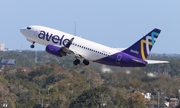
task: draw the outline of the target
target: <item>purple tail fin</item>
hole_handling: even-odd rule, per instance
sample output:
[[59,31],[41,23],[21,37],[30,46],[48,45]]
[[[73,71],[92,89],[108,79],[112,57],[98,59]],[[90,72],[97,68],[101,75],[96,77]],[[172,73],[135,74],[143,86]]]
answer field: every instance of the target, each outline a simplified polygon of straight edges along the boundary
[[149,55],[150,52],[160,33],[161,31],[162,30],[156,28],[154,29],[146,35],[131,46],[123,51],[121,52],[123,52],[136,57],[141,59],[146,60],[148,55]]

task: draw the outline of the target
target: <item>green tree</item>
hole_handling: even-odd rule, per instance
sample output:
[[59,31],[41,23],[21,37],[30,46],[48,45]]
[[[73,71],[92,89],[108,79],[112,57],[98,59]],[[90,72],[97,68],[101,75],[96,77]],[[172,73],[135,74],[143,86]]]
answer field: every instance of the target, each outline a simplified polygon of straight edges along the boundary
[[133,93],[129,101],[130,108],[146,108],[145,105],[145,99],[143,95],[139,92],[134,92],[136,93]]
[[77,108],[90,107],[88,108],[92,107],[96,107],[99,106],[99,107],[103,105],[104,104],[108,104],[107,101],[109,97],[109,89],[106,87],[102,87],[104,86],[100,87],[99,85],[99,87],[92,89],[90,89],[82,93],[76,100],[72,101],[69,107],[70,108],[79,107]]
[[116,107],[121,108],[128,108],[128,102],[124,97],[119,94],[116,94],[115,98],[113,99],[114,101],[113,102]]

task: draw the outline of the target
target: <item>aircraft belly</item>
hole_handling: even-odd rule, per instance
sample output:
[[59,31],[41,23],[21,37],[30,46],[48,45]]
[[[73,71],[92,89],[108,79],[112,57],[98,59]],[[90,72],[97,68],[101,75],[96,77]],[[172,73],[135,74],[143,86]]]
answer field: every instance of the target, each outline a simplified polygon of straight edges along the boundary
[[92,61],[103,58],[105,56],[103,56],[99,54],[87,54],[87,59],[91,61]]
[[85,59],[87,60],[92,61],[93,61],[104,57],[105,56],[98,53],[94,52],[84,49],[72,46],[71,45],[70,50],[71,50],[77,55],[83,56],[81,57]]

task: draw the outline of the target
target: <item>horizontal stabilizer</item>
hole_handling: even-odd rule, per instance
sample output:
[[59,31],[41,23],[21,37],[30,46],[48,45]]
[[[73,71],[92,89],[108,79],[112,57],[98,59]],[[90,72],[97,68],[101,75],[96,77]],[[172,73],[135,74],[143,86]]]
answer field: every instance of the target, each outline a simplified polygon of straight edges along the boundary
[[164,61],[152,60],[144,60],[147,61],[148,64],[160,64],[165,63],[169,63],[169,61]]
[[132,61],[138,63],[146,65],[148,63],[135,59],[131,59]]

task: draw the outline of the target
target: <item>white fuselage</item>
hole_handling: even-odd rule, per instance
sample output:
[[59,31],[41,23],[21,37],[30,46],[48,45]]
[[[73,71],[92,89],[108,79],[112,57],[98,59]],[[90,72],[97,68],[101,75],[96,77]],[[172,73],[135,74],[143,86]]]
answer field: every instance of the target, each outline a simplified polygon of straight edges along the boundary
[[28,40],[33,43],[30,48],[34,48],[34,43],[38,43],[46,46],[46,51],[52,54],[60,57],[65,56],[68,54],[74,54],[76,59],[77,60],[74,60],[73,64],[76,65],[80,63],[80,61],[77,57],[84,59],[83,62],[85,65],[89,65],[89,61],[93,61],[99,63],[113,66],[130,67],[143,67],[147,65],[148,64],[169,63],[168,61],[147,60],[146,59],[151,49],[154,44],[161,30],[156,28],[155,28],[146,35],[129,47],[125,49],[119,49],[111,48],[107,46],[78,37],[67,33],[50,28],[42,26],[30,26],[28,27],[20,30],[21,32],[27,39]]
[[73,44],[68,48],[71,50],[76,54],[83,56],[83,58],[84,58],[90,61],[94,61],[98,59],[100,59],[104,57],[109,56],[115,53],[119,52],[119,50],[102,45],[76,36],[60,31],[51,28],[40,26],[30,26],[31,29],[28,31],[26,28],[26,32],[23,32],[24,29],[21,29],[22,34],[27,38],[27,40],[47,46],[49,44],[55,45],[56,46],[63,47],[66,42],[67,38],[69,40],[74,37]]

